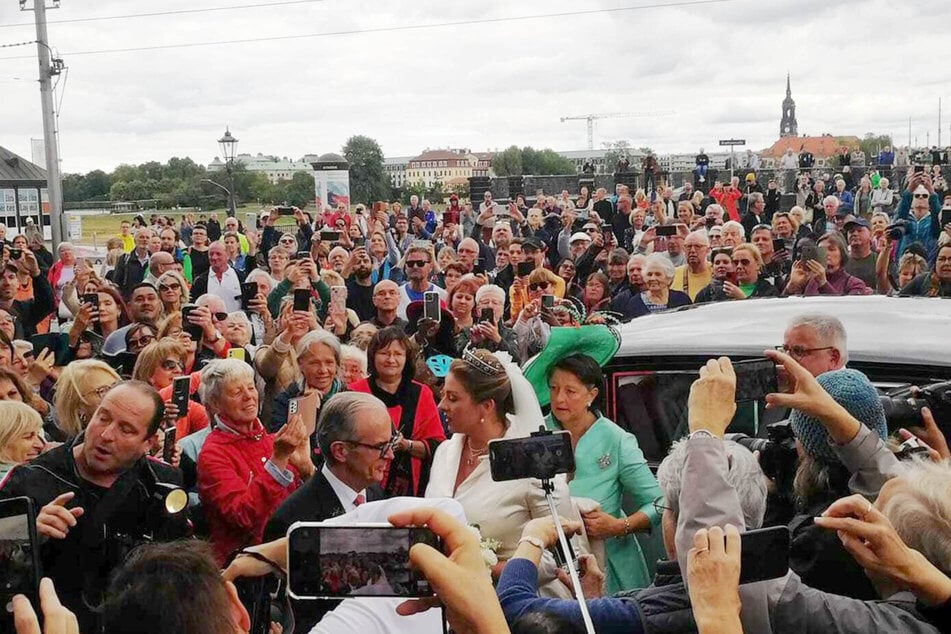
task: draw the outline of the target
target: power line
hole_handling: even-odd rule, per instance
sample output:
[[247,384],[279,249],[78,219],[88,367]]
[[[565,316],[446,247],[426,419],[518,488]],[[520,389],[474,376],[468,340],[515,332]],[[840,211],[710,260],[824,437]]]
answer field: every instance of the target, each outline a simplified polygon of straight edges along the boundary
[[[239,39],[207,42],[199,42],[70,52],[63,52],[62,56],[74,56],[122,53],[203,47],[238,44],[332,37],[351,35],[412,31],[450,27],[526,21],[634,11],[651,9],[720,4],[734,2],[738,0],[682,0],[677,2],[588,10],[521,16],[477,19],[415,25],[409,25],[290,35]],[[32,58],[28,56],[13,56],[11,57],[0,57],[0,61]]]
[[[61,24],[90,22],[164,16],[249,9],[255,8],[302,4],[307,4],[327,1],[325,0],[283,0],[278,2],[262,3],[193,9],[173,10],[157,12],[108,16],[54,20],[49,20],[47,24]],[[25,23],[0,24],[0,28],[34,26],[30,21]]]

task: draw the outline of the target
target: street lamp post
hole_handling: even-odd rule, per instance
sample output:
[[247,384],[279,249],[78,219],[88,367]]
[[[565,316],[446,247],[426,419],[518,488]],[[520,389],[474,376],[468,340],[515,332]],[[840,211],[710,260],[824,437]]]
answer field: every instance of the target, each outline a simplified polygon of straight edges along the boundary
[[236,208],[234,178],[233,173],[236,146],[238,139],[233,136],[226,126],[226,131],[222,137],[218,140],[225,163],[226,170],[229,180],[229,192],[228,209],[227,213],[229,217],[235,217],[236,213]]

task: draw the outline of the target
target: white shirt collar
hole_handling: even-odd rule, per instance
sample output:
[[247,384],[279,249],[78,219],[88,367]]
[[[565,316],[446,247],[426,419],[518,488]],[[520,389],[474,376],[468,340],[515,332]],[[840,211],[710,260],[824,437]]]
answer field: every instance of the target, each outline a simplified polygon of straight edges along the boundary
[[337,496],[345,512],[352,512],[356,507],[354,501],[358,495],[363,495],[366,500],[366,494],[365,489],[358,492],[355,491],[337,477],[328,467],[326,463],[322,467],[321,471],[324,476]]

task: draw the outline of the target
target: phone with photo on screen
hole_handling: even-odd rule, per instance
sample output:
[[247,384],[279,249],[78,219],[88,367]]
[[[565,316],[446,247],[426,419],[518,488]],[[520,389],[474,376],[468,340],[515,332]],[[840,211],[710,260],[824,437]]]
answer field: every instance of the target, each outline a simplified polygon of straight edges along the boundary
[[348,294],[347,287],[345,286],[333,286],[331,289],[330,312],[336,315],[344,314],[346,311],[346,302]]
[[0,579],[0,633],[15,633],[11,602],[14,595],[21,594],[25,595],[39,612],[39,583],[41,575],[36,528],[35,511],[31,500],[25,496],[0,501]]
[[409,551],[416,543],[424,543],[442,553],[442,542],[430,529],[423,527],[398,528],[387,524],[333,524],[318,522],[295,522],[288,531],[288,594],[297,600],[387,597],[411,598],[430,597],[434,594],[426,578],[409,563]]

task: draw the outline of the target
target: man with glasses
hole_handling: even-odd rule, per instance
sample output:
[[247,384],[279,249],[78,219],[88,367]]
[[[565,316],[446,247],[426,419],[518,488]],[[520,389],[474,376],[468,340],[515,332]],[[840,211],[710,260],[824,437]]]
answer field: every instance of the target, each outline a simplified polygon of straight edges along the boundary
[[[393,451],[398,437],[393,435],[393,425],[384,403],[371,394],[359,392],[342,392],[327,401],[320,412],[317,428],[317,440],[324,462],[320,470],[282,503],[268,520],[263,536],[265,542],[283,537],[292,523],[300,521],[322,521],[351,511],[366,502],[383,499],[384,494],[379,485],[394,456]],[[291,600],[295,621],[295,632],[309,632],[327,611],[331,610],[340,602],[334,601],[297,601]]]
[[683,265],[676,267],[671,288],[688,294],[693,302],[698,293],[712,281],[712,266],[707,258],[710,246],[709,239],[703,230],[691,232],[684,240],[684,249],[686,253],[686,261]]
[[895,215],[895,221],[904,221],[904,234],[899,245],[898,254],[903,254],[908,246],[915,242],[919,242],[928,254],[932,254],[941,231],[940,222],[941,201],[939,195],[935,193],[931,178],[926,172],[909,174],[907,190],[903,192]]
[[793,319],[785,329],[783,345],[778,348],[790,355],[814,376],[845,367],[848,361],[847,335],[842,322],[832,315],[816,313],[801,315]]
[[422,301],[426,292],[437,292],[442,303],[447,299],[446,291],[429,281],[432,270],[432,255],[430,249],[420,246],[411,246],[406,253],[404,265],[407,282],[400,286],[399,303],[397,314],[402,319],[407,319],[406,310],[410,303],[414,301]]

